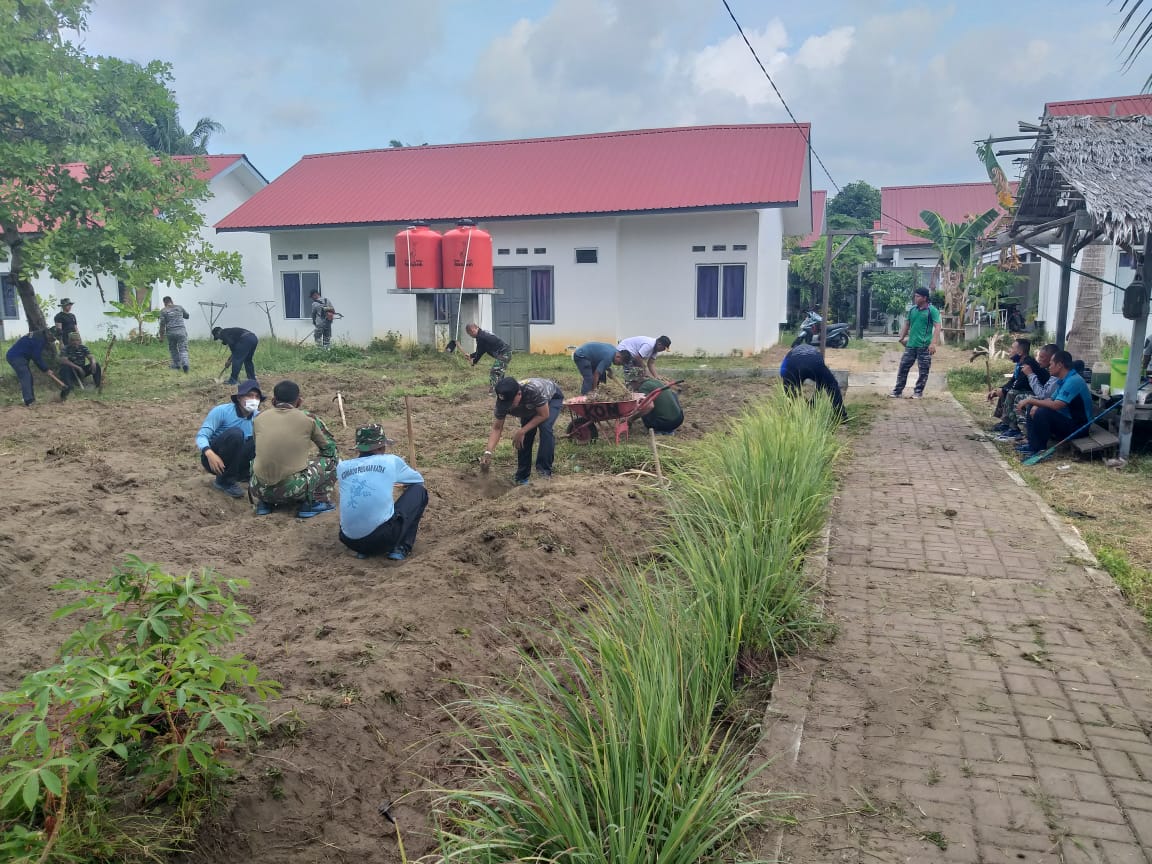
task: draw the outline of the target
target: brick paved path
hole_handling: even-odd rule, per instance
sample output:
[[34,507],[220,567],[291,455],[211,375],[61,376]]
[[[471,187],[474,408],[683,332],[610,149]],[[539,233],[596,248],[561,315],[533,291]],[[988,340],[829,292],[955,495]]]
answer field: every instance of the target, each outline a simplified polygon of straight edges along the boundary
[[837,638],[783,673],[775,689],[761,754],[775,759],[760,785],[806,793],[790,810],[799,822],[759,853],[788,862],[966,862],[1152,864],[1152,666],[1147,639],[1106,578],[1087,569],[1042,512],[1035,495],[1015,482],[987,445],[969,438],[975,431],[958,405],[948,398],[885,403],[868,440],[857,442],[834,510],[827,573],[828,612],[838,626]]

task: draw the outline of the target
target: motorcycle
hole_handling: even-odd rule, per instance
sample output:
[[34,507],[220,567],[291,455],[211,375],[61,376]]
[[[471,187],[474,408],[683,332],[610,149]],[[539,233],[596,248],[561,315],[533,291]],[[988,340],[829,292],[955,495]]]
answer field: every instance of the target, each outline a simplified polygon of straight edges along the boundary
[[[820,329],[823,324],[823,318],[814,311],[810,311],[801,323],[798,334],[792,343],[792,347],[802,344],[819,345]],[[828,326],[826,340],[826,346],[830,348],[846,348],[849,342],[849,334],[850,326],[846,323],[836,323]]]

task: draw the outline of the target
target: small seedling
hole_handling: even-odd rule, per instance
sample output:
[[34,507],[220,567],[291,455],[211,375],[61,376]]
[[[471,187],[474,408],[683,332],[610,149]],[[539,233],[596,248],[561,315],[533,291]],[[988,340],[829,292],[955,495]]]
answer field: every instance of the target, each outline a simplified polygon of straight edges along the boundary
[[942,852],[948,848],[948,840],[940,831],[934,831],[923,834],[919,839],[926,840],[936,845]]
[[937,785],[940,781],[942,776],[940,771],[936,766],[932,766],[928,771],[926,781],[927,785],[932,786]]

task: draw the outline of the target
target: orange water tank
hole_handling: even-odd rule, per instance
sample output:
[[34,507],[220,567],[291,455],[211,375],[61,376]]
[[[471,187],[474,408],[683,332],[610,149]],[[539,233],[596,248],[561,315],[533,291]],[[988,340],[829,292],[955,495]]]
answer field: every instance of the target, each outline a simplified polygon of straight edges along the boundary
[[492,240],[490,234],[476,227],[472,220],[459,220],[456,228],[448,231],[443,235],[442,260],[444,287],[455,289],[493,289],[494,285]]
[[430,228],[427,223],[417,222],[395,236],[396,285],[399,290],[437,289],[444,287],[442,283],[441,258],[442,236]]

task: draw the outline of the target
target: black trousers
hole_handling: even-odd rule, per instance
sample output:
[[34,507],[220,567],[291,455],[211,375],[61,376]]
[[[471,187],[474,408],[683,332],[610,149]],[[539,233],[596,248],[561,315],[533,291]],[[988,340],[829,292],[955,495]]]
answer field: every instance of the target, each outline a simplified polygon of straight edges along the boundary
[[90,367],[87,368],[85,372],[81,373],[70,366],[60,365],[58,373],[60,378],[66,385],[75,386],[85,378],[91,377],[95,386],[99,387],[102,380],[102,371],[99,363],[93,361]]
[[842,417],[844,413],[842,394],[838,382],[833,374],[819,357],[806,355],[799,357],[788,357],[782,366],[781,379],[786,392],[790,395],[795,395],[800,392],[804,380],[812,380],[815,384],[817,391],[823,391],[829,395],[836,410]]
[[253,334],[249,334],[238,341],[231,349],[231,361],[232,367],[230,383],[237,383],[242,366],[247,379],[255,379],[256,375],[253,361],[253,357],[258,345],[258,337]]
[[349,548],[364,555],[385,554],[401,546],[407,550],[411,549],[415,542],[421,518],[428,503],[429,497],[424,484],[414,484],[406,487],[394,504],[395,510],[392,517],[363,538],[349,538],[341,531],[339,535],[340,541]]
[[[223,472],[219,477],[222,483],[249,481],[251,464],[255,454],[255,444],[254,437],[245,437],[244,432],[238,427],[233,427],[220,433],[210,440],[209,447],[223,460],[225,467]],[[206,455],[201,454],[202,465],[206,471],[211,472]]]

